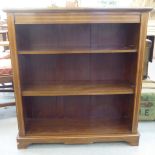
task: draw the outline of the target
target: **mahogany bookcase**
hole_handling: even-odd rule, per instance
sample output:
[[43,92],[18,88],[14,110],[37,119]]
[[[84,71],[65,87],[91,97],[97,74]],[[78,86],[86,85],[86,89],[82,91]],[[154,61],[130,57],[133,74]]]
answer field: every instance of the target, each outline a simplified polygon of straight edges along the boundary
[[143,62],[148,17],[150,8],[114,9],[85,9],[79,8],[77,9],[30,9],[18,10],[14,9],[6,10],[8,17],[8,25],[13,69],[14,85],[16,97],[17,113],[19,132],[17,139],[18,144],[18,148],[26,148],[29,144],[36,143],[62,143],[69,144],[118,141],[125,141],[132,145],[138,145],[139,139],[139,135],[137,130],[142,78]]

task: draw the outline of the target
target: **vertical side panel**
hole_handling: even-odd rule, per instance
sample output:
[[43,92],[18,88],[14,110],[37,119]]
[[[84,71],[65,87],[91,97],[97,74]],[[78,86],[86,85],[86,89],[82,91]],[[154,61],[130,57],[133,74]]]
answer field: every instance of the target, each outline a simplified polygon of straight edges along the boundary
[[14,86],[16,101],[17,117],[18,121],[19,135],[20,136],[24,136],[25,134],[25,128],[24,119],[23,108],[21,92],[20,78],[20,74],[19,67],[17,51],[16,44],[16,36],[15,32],[14,15],[12,13],[8,13],[8,26],[9,38],[11,53],[11,58],[13,70],[13,78]]
[[144,56],[146,40],[147,27],[148,17],[149,14],[147,13],[142,13],[141,17],[140,34],[139,39],[139,43],[138,56],[137,63],[136,80],[135,94],[134,103],[134,107],[133,116],[132,127],[132,131],[133,133],[137,133],[138,123],[139,114],[140,100],[141,95],[142,81],[143,68]]

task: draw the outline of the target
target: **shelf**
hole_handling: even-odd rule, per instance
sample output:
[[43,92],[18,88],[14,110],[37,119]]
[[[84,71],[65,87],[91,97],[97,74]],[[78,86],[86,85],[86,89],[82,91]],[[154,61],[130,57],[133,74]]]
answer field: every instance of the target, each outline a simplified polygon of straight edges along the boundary
[[18,54],[72,54],[76,53],[74,54],[83,53],[133,53],[138,51],[135,49],[125,48],[121,48],[119,49],[81,49],[77,50],[73,49],[69,49],[57,50],[59,49],[53,50],[40,50],[36,51],[38,50],[23,51],[19,51]]
[[83,95],[97,95],[114,94],[133,94],[134,92],[134,88],[132,85],[124,83],[116,83],[118,82],[111,84],[112,83],[103,84],[103,82],[81,82],[76,82],[75,80],[75,83],[71,82],[68,82],[56,84],[55,83],[46,85],[28,85],[24,87],[23,86],[22,95],[25,96],[64,96]]
[[28,136],[61,136],[59,137],[64,136],[83,136],[81,135],[88,136],[98,136],[106,134],[132,133],[127,123],[129,122],[126,120],[108,120],[104,121],[106,120],[94,119],[82,120],[67,118],[63,118],[57,119],[59,118],[55,119],[31,119],[27,120],[26,125],[27,123],[26,134]]

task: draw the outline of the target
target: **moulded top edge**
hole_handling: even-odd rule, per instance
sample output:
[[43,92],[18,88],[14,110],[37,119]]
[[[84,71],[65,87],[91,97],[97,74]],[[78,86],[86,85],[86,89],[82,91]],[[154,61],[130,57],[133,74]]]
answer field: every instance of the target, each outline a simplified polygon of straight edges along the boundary
[[148,7],[144,7],[130,8],[84,8],[80,7],[74,8],[56,7],[58,8],[7,8],[2,10],[8,13],[29,13],[34,12],[32,13],[39,12],[76,12],[80,11],[87,12],[95,11],[104,12],[148,12],[152,10],[153,8]]

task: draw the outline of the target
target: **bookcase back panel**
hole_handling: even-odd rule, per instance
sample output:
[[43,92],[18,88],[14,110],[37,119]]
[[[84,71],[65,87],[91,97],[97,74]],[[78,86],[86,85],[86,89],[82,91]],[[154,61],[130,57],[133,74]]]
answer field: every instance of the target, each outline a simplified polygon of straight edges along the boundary
[[18,51],[31,50],[38,50],[38,51],[42,50],[65,49],[100,49],[104,48],[108,49],[117,48],[136,48],[137,46],[138,39],[139,33],[139,24],[76,24],[59,24],[61,25],[53,24],[48,24],[42,25],[44,24],[39,24],[35,25],[31,24],[32,25],[16,25],[16,29],[17,35],[16,34],[17,43],[17,47]]
[[100,119],[107,121],[113,120],[120,121],[130,121],[131,117],[132,106],[133,100],[131,100],[131,98],[133,99],[132,95],[105,95],[103,96],[70,96],[62,97],[64,96],[58,97],[23,97],[23,101],[24,105],[26,119],[47,119],[54,118],[52,119],[60,118],[81,119],[93,120]]
[[135,67],[133,66],[136,61],[137,53],[133,54],[129,53],[127,54],[94,54],[62,55],[20,55],[19,57],[20,69],[22,86],[26,85],[45,84],[50,84],[62,82],[75,81],[111,81],[130,82],[132,83],[134,78],[133,76],[135,71]]

